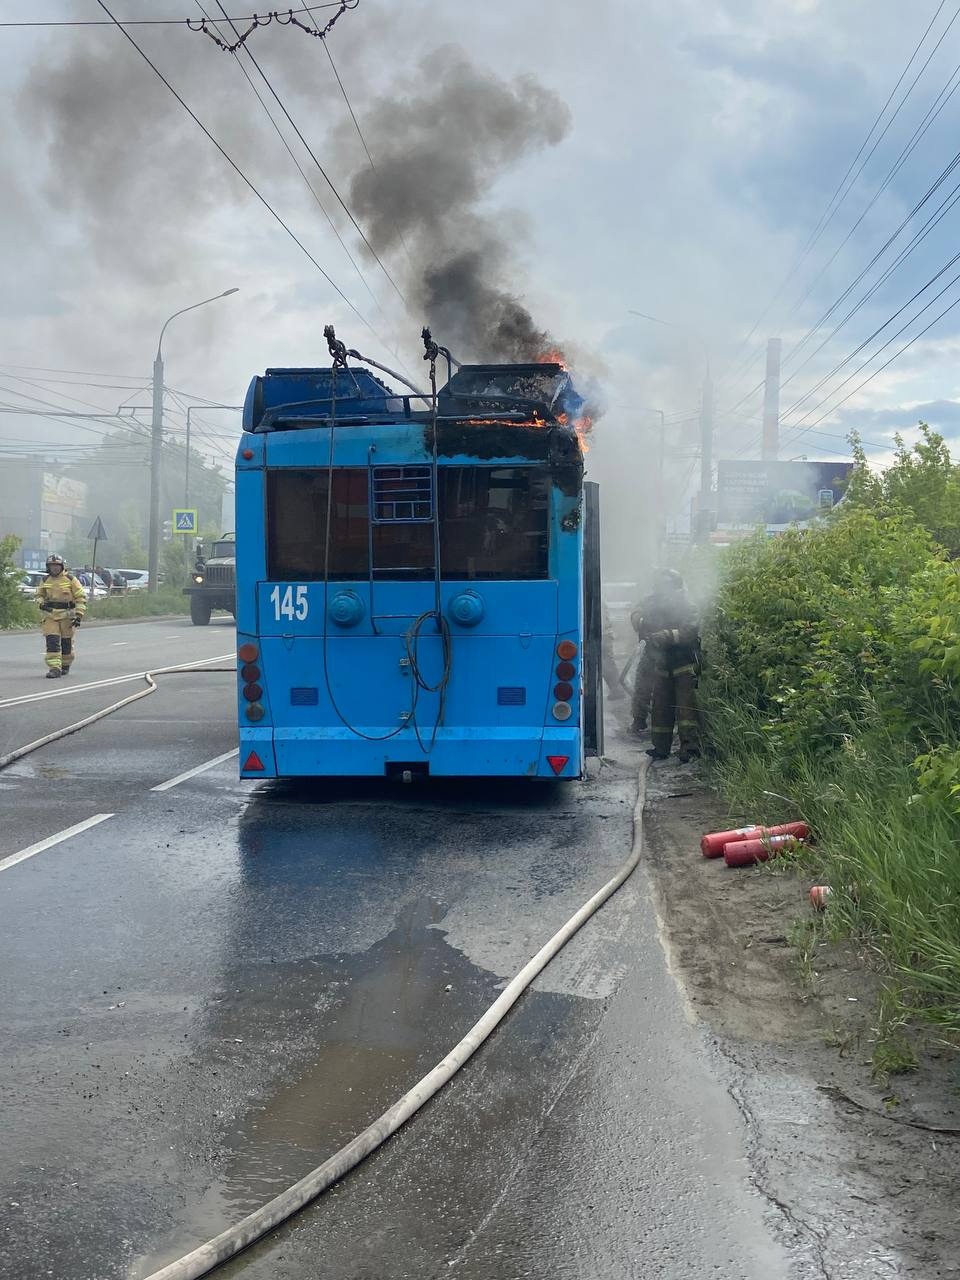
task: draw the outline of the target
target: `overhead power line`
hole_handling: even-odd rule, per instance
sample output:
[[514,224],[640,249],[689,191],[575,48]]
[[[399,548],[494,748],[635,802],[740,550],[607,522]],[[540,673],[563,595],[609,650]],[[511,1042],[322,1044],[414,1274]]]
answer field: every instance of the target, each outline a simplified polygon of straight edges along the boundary
[[[385,265],[368,239],[365,232],[328,174],[281,99],[267,76],[254,56],[249,50],[244,50],[280,109],[324,179],[333,194],[402,302],[407,306],[405,297]],[[217,0],[218,7],[224,12],[222,4]],[[236,30],[231,21],[231,26]],[[326,44],[325,38],[322,42]]]
[[[146,19],[98,20],[94,19],[58,20],[16,20],[0,22],[0,28],[33,27],[95,27],[117,25],[125,27],[142,26],[186,26],[191,19]],[[334,8],[340,8],[341,0],[325,0],[325,2],[279,12],[304,13],[312,16],[313,12]],[[224,21],[231,22],[250,22],[258,15],[241,15]],[[220,24],[224,19],[209,19],[213,23]]]
[[306,246],[262,194],[252,181],[203,123],[132,36],[113,15],[104,0],[97,0],[98,5],[106,12],[126,39],[150,68],[260,203],[280,226],[366,328],[373,334],[387,351],[391,349],[374,327],[333,280]]
[[[310,180],[307,174],[275,119],[268,105],[239,57],[235,57],[235,62],[264,111],[278,137],[301,176],[311,195],[340,244],[364,287],[375,305],[380,309],[376,298],[366,280],[361,269]],[[204,17],[209,17],[200,0],[194,0]],[[244,51],[253,60],[249,50]]]
[[[839,362],[815,384],[793,403],[785,416],[792,414],[843,368],[847,364],[858,355],[915,301],[943,275],[960,260],[960,251],[954,255],[901,306],[853,350]],[[908,324],[930,306],[942,294],[943,290],[914,316]],[[951,280],[945,288],[950,288]]]
[[[883,105],[878,113],[805,244],[764,309],[738,348],[741,353],[747,348],[756,332],[775,306],[786,288],[822,236],[861,174],[865,165],[909,97],[943,38],[939,41],[897,106],[863,164],[848,185],[848,180],[892,102],[944,7],[947,0],[941,0]],[[752,358],[742,372],[753,363]],[[956,13],[949,26],[956,20]]]

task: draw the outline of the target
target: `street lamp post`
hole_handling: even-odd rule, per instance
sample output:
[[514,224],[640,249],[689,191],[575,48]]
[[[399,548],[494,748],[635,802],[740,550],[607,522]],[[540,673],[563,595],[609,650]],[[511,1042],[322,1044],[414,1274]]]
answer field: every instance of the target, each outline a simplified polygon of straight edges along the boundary
[[212,297],[182,309],[170,316],[161,327],[153,369],[150,483],[148,542],[148,591],[154,594],[158,589],[159,570],[160,518],[159,506],[160,498],[161,459],[164,376],[162,353],[162,341],[167,326],[177,317],[211,302],[238,292],[238,288],[234,287]]

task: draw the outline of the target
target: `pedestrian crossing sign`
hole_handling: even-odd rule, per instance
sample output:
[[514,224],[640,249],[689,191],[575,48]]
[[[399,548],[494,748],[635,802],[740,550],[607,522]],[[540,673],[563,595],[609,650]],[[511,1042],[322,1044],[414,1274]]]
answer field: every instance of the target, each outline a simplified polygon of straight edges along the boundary
[[174,533],[195,534],[197,530],[197,509],[180,509],[174,508],[172,525]]

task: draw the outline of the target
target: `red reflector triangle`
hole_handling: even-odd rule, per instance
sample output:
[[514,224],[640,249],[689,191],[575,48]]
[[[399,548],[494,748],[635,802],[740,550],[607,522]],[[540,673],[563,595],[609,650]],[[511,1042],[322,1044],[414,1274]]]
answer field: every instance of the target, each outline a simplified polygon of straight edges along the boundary
[[549,755],[546,758],[555,775],[559,775],[562,772],[569,760],[569,756]]
[[259,756],[255,751],[251,751],[248,756],[242,767],[242,772],[251,771],[264,771],[265,767]]

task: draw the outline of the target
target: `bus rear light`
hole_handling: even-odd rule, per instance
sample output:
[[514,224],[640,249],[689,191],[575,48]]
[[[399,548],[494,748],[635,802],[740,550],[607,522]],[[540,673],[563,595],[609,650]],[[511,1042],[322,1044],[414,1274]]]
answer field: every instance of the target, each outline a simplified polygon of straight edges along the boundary
[[553,692],[556,699],[563,701],[571,701],[574,691],[573,686],[567,682],[561,682],[555,685]]
[[260,669],[256,664],[246,663],[241,668],[240,674],[243,681],[248,684],[259,681],[261,673]]
[[259,722],[265,717],[265,711],[262,705],[256,702],[254,702],[247,706],[245,713],[248,720],[252,722]]
[[569,703],[562,701],[558,701],[553,704],[552,713],[555,718],[560,721],[568,720],[572,714],[572,709]]
[[259,648],[254,642],[247,642],[239,646],[237,653],[242,663],[254,663],[259,656]]
[[253,450],[249,448],[246,448],[241,451],[241,456],[246,460],[251,460],[254,456]]
[[263,690],[259,684],[253,683],[248,683],[243,688],[242,692],[245,699],[250,702],[257,702],[262,698]]
[[558,657],[564,660],[570,660],[577,656],[578,650],[576,643],[571,640],[563,640],[557,645],[556,652]]
[[559,775],[563,770],[569,761],[569,757],[560,755],[548,755],[546,759],[552,770],[555,775]]
[[563,661],[556,665],[556,674],[557,678],[563,681],[569,681],[573,679],[576,673],[576,668],[571,662]]
[[255,751],[251,751],[241,767],[241,772],[260,771],[265,771],[265,766],[259,756]]

